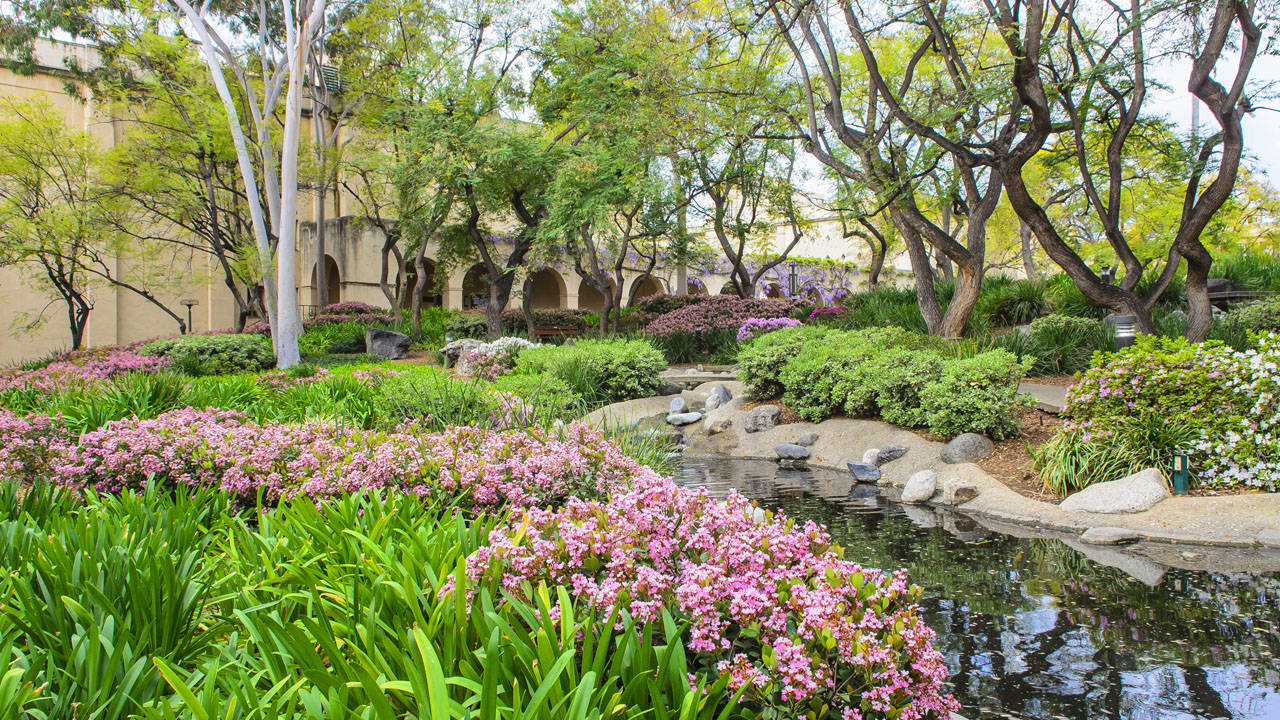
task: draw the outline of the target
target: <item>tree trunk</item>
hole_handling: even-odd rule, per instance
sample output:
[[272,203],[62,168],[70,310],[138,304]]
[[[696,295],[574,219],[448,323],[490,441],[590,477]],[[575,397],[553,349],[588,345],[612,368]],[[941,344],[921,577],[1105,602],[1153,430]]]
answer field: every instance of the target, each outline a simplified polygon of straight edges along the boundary
[[1019,219],[1020,252],[1024,273],[1029,280],[1035,280],[1039,278],[1040,274],[1035,262],[1033,241],[1034,235],[1029,227]]
[[956,277],[954,294],[941,319],[936,334],[945,338],[958,338],[963,335],[967,319],[973,310],[979,298],[983,273],[961,264]]
[[904,240],[912,268],[916,290],[917,303],[929,334],[938,335],[942,325],[942,313],[937,301],[934,285],[932,262],[928,250],[916,229],[899,212],[893,212],[891,218]]
[[322,182],[318,198],[316,213],[316,230],[315,245],[316,267],[316,284],[317,312],[332,302],[328,295],[327,278],[327,258],[325,223],[326,212],[325,203],[326,184]]
[[532,310],[532,291],[533,287],[532,276],[527,276],[523,285],[521,310],[526,326],[529,339],[533,342],[538,342],[536,326]]
[[426,277],[426,266],[425,257],[427,244],[425,238],[415,255],[415,280],[410,303],[412,319],[411,330],[414,341],[419,341],[423,340],[422,321],[422,297],[425,289]]

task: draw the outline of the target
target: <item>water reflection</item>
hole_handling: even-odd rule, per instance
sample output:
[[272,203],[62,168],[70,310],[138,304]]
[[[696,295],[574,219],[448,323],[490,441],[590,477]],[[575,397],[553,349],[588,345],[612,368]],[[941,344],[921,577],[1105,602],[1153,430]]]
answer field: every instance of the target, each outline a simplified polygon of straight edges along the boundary
[[951,682],[968,718],[993,718],[1169,720],[1221,718],[1280,719],[1280,574],[1219,574],[1160,569],[1144,584],[1115,568],[1098,564],[1058,540],[1016,538],[986,530],[966,517],[886,502],[870,486],[852,485],[845,474],[777,469],[772,463],[686,457],[679,479],[722,495],[731,488],[797,518],[824,522],[849,559],[880,567],[908,567],[912,580],[925,588],[924,608],[952,673]]

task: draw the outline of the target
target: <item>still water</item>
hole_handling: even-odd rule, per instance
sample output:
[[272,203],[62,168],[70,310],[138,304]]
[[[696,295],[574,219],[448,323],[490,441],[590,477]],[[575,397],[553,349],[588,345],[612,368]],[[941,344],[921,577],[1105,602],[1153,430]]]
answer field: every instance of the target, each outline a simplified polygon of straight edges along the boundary
[[847,480],[829,472],[784,470],[769,462],[686,457],[677,476],[684,484],[703,486],[717,496],[734,489],[791,517],[824,523],[850,560],[877,567],[908,567],[911,580],[924,588],[923,608],[951,671],[951,682],[967,718],[1178,720],[1225,718],[1280,720],[1280,574],[1210,573],[1169,570],[1147,563],[1134,570],[1145,582],[1114,568],[1095,563],[1059,540],[1017,538],[987,531],[961,515],[945,515],[884,501],[871,486],[854,486],[852,495]]

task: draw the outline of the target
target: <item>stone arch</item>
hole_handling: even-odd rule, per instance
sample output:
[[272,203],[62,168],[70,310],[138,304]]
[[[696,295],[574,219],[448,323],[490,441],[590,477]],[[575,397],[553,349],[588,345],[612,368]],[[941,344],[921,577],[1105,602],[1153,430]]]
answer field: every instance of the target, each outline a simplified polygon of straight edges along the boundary
[[462,288],[462,308],[467,309],[482,309],[487,306],[489,299],[490,278],[484,264],[478,263],[468,269],[463,277]]
[[[425,264],[426,283],[422,291],[422,304],[426,307],[442,307],[443,299],[438,280],[436,263],[431,258],[424,258]],[[405,281],[408,294],[411,296],[416,282],[416,268],[414,259],[408,259],[405,264]]]
[[565,281],[559,272],[552,268],[546,267],[529,274],[526,285],[526,290],[531,296],[531,309],[558,309],[566,307],[567,295],[567,289]]
[[629,305],[634,306],[636,302],[645,298],[662,293],[663,289],[662,284],[655,278],[651,276],[645,278],[641,281],[633,284],[630,295]]
[[[584,279],[580,281],[578,292],[578,308],[584,310],[591,312],[599,313],[605,305],[607,299]],[[611,288],[616,288],[614,281],[610,279]]]
[[[341,281],[337,263],[332,256],[325,254],[324,259],[326,274],[326,281],[328,300],[330,304],[341,302]],[[316,262],[311,275],[311,283],[313,302],[317,305],[319,304],[318,265]]]

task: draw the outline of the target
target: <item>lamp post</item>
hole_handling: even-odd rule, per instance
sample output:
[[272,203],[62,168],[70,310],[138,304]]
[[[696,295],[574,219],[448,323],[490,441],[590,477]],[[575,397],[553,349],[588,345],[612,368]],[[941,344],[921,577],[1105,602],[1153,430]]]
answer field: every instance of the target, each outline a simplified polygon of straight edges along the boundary
[[186,298],[181,300],[180,299],[180,304],[186,307],[187,311],[187,322],[184,330],[184,334],[190,333],[192,330],[192,308],[198,304],[198,299]]
[[1137,331],[1137,317],[1133,315],[1111,314],[1104,320],[1114,327],[1115,335],[1114,343],[1116,351],[1131,346],[1135,343]]
[[1174,494],[1183,495],[1187,493],[1189,489],[1189,455],[1183,448],[1176,448],[1173,460],[1173,468],[1172,485]]
[[789,265],[789,293],[788,297],[794,300],[796,298],[798,289],[797,263],[793,261]]

